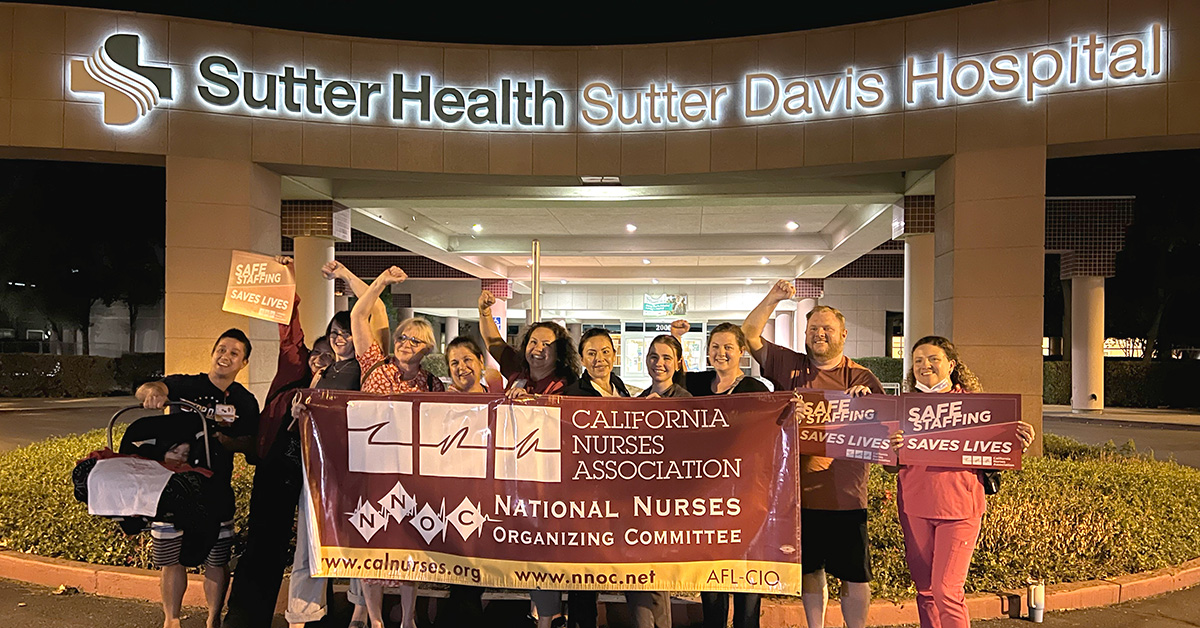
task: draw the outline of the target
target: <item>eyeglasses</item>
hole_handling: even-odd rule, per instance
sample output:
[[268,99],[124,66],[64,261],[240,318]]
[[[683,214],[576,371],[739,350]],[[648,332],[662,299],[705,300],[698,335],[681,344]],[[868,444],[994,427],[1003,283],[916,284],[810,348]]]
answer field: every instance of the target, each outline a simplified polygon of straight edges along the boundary
[[333,354],[321,352],[322,353],[312,353],[309,359],[315,361],[319,365],[327,365],[333,363],[334,359]]
[[349,331],[345,330],[336,329],[330,331],[329,335],[330,337],[351,338],[353,334]]
[[427,343],[424,340],[406,335],[401,335],[395,338],[395,342],[397,345],[410,344],[415,347],[419,347]]

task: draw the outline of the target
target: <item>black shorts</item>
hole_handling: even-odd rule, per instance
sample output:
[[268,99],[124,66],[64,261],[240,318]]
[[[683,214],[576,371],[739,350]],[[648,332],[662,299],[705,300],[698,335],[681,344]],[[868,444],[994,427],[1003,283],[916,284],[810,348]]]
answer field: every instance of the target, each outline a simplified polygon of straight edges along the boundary
[[867,533],[867,511],[863,509],[840,511],[801,509],[801,549],[802,571],[806,574],[824,569],[827,573],[847,582],[865,583],[871,580],[870,557]]

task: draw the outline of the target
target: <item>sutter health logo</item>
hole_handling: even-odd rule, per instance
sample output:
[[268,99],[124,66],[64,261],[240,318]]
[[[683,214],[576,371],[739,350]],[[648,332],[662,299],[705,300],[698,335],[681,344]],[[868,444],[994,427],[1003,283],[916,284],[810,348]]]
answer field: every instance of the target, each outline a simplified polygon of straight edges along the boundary
[[103,100],[103,122],[109,125],[127,125],[148,114],[162,99],[172,100],[172,72],[170,68],[148,66],[140,64],[140,38],[133,34],[114,34],[107,38],[104,43],[92,56],[82,59],[72,59],[70,65],[70,90],[79,93],[101,93]]

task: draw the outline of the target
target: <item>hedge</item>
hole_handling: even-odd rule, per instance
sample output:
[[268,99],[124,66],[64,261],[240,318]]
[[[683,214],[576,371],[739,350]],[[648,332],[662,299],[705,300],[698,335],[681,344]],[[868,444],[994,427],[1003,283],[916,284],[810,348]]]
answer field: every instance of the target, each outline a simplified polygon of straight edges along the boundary
[[117,358],[89,356],[35,354],[0,354],[0,397],[90,397],[114,394],[131,394],[138,384],[163,376],[163,353],[150,354],[130,354]]
[[[1031,574],[1051,583],[1088,580],[1160,568],[1200,557],[1200,470],[1136,454],[1131,443],[1122,448],[1088,446],[1069,439],[1045,435],[1046,457],[1028,459],[1024,470],[1005,473],[1000,493],[990,498],[979,543],[967,583],[969,592],[1019,588]],[[146,567],[149,563],[147,534],[126,537],[111,520],[89,516],[84,505],[73,500],[69,476],[76,460],[103,443],[102,430],[43,441],[0,456],[0,548],[104,564]],[[869,482],[869,533],[872,546],[873,592],[877,596],[897,600],[915,595],[904,560],[902,535],[896,515],[895,478],[873,465]],[[252,472],[238,456],[233,483],[237,498],[237,547],[241,547],[245,527]]]
[[[1146,363],[1140,360],[1110,359],[1104,361],[1104,393],[1106,406],[1154,408],[1158,407],[1187,408],[1200,407],[1200,388],[1195,383],[1200,380],[1200,360],[1157,360]],[[1071,403],[1071,363],[1067,361],[1045,362],[1043,366],[1043,399],[1044,403],[1065,405]]]
[[866,357],[862,358],[854,358],[855,362],[872,371],[879,380],[883,383],[892,383],[901,384],[903,377],[903,361],[897,358],[883,357]]

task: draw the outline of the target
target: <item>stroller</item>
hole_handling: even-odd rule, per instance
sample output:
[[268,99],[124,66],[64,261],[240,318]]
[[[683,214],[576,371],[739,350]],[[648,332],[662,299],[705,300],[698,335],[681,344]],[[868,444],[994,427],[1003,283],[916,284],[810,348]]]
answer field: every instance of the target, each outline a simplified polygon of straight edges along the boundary
[[[185,532],[180,562],[189,567],[200,565],[217,539],[220,523],[212,514],[211,454],[209,446],[210,409],[188,401],[172,401],[166,406],[184,411],[141,417],[128,426],[117,450],[113,450],[113,428],[118,418],[127,412],[143,408],[139,405],[120,409],[110,419],[107,429],[107,447],[93,452],[76,464],[72,474],[75,498],[88,505],[89,513],[115,520],[126,534],[135,534],[147,529],[152,521],[166,522]],[[190,417],[199,419],[198,426]]]

